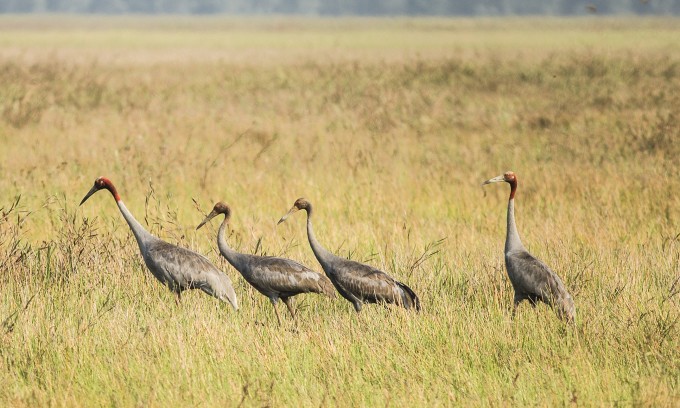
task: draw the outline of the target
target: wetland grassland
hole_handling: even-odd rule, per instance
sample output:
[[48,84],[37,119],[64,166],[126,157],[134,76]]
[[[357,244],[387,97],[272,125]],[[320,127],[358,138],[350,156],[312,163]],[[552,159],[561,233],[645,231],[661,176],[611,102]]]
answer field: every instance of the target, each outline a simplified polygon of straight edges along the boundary
[[[0,17],[0,385],[0,406],[446,406],[450,405],[585,406],[616,405],[671,406],[680,404],[680,45],[680,23],[670,19],[331,19],[27,17]],[[297,296],[298,324],[282,311],[283,327],[279,327],[268,300],[254,290],[218,255],[215,220],[197,232],[194,228],[219,199],[232,205],[229,241],[240,252],[287,256],[321,271],[309,247],[301,214],[276,227],[276,222],[300,196],[315,204],[315,227],[318,240],[335,253],[377,266],[410,286],[422,298],[422,313],[368,304],[358,318],[348,301],[311,295]],[[135,241],[109,194],[100,193],[81,207],[77,205],[99,175],[109,176],[136,219],[161,238],[205,254],[233,279],[241,309],[237,312],[198,291],[186,292],[180,306],[145,268]],[[576,326],[568,327],[546,306],[523,305],[511,320],[512,290],[503,265],[508,185],[479,186],[485,180],[508,170],[517,172],[516,216],[525,246],[559,273],[576,301]]]

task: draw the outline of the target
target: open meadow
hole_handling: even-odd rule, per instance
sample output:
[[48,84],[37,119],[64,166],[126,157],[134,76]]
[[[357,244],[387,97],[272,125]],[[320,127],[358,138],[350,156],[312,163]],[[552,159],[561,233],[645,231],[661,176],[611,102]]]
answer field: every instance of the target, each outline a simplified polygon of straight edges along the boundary
[[[669,19],[283,19],[0,16],[0,406],[433,406],[466,405],[519,406],[680,406],[680,21]],[[374,265],[412,287],[424,307],[420,313],[368,304],[358,317],[348,301],[309,294],[296,297],[297,324],[279,303],[283,324],[280,328],[268,300],[250,287],[216,250],[217,218],[196,232],[196,227],[217,200],[228,202],[233,210],[228,242],[240,252],[287,256],[321,272],[307,241],[304,213],[275,224],[299,196],[314,203],[316,237],[334,253]],[[108,176],[135,217],[161,239],[202,252],[232,278],[240,304],[238,312],[199,291],[184,292],[181,303],[146,270],[136,242],[110,194],[102,192],[78,206],[97,176]],[[561,276],[576,302],[576,325],[565,325],[547,306],[523,304],[511,320],[512,292],[503,259],[509,187],[504,183],[481,187],[481,183],[508,170],[517,172],[516,216],[523,243]]]

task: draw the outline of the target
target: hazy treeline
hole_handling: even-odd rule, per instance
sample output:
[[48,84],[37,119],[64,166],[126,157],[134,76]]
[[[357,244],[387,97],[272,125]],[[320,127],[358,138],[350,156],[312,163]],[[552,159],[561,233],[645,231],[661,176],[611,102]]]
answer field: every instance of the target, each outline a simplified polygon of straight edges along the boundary
[[492,15],[580,15],[593,13],[604,14],[651,14],[655,15],[672,14],[680,14],[680,0],[486,0],[472,1],[450,0],[256,0],[0,0],[0,13],[94,13],[115,14],[130,13],[153,14],[210,14],[217,13],[240,14],[267,14],[338,15],[459,15],[463,16]]

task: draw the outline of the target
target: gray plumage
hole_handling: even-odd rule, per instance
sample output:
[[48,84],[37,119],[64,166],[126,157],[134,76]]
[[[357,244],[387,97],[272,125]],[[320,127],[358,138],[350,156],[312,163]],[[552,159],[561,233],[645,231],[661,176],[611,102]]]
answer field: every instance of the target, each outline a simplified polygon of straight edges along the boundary
[[521,242],[516,226],[514,212],[514,198],[517,187],[517,179],[515,174],[510,171],[502,175],[485,181],[483,185],[498,182],[506,182],[510,184],[511,190],[507,214],[507,231],[505,247],[505,260],[507,272],[515,293],[514,297],[513,316],[518,305],[524,300],[529,300],[533,306],[540,300],[549,305],[555,310],[559,317],[573,323],[575,316],[575,308],[573,300],[559,276],[544,263],[536,258],[528,252]]
[[370,266],[336,256],[325,249],[317,240],[314,233],[311,220],[312,214],[312,206],[307,200],[300,198],[294,204],[290,211],[280,219],[279,223],[283,222],[289,216],[299,210],[305,210],[307,214],[307,233],[311,248],[326,274],[339,293],[352,304],[357,312],[361,311],[363,303],[391,303],[410,309],[420,310],[420,302],[413,290],[404,284],[395,280],[384,272]]
[[123,216],[132,230],[138,244],[146,266],[157,279],[176,294],[178,304],[181,297],[181,292],[188,289],[198,289],[222,301],[230,304],[236,311],[238,307],[237,299],[230,278],[214,266],[207,258],[193,251],[167,243],[152,235],[135,219],[125,206],[111,181],[103,177],[99,177],[92,188],[82,200],[81,205],[92,195],[103,188],[111,192]]
[[230,219],[231,211],[227,204],[218,201],[212,211],[199,225],[197,229],[201,227],[211,219],[219,214],[224,214],[224,219],[218,231],[218,245],[220,252],[228,261],[243,277],[254,288],[270,300],[274,308],[279,324],[282,323],[276,306],[279,298],[285,303],[294,319],[295,315],[291,302],[292,297],[302,293],[317,293],[335,297],[335,293],[332,283],[324,276],[294,261],[284,258],[269,256],[259,256],[239,253],[233,250],[228,244],[225,237],[225,231]]

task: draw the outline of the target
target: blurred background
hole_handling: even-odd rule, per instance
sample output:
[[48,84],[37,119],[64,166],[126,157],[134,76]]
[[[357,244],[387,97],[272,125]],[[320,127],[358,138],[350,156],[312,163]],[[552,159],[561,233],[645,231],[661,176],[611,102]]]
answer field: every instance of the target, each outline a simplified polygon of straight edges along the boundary
[[129,13],[152,14],[283,14],[341,16],[422,16],[431,15],[448,16],[563,15],[568,16],[589,14],[620,15],[680,15],[680,0],[525,0],[492,0],[472,1],[450,0],[376,0],[369,1],[357,0],[342,1],[336,0],[126,0],[0,0],[0,13],[83,13],[122,14]]

